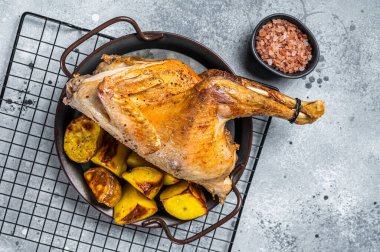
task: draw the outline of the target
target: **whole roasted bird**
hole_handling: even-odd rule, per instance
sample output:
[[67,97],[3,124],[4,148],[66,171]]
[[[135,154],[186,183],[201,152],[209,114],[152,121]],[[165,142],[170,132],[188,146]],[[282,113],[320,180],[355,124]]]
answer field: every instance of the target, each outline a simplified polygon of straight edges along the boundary
[[[237,158],[236,152],[238,145],[234,143],[229,131],[225,127],[226,121],[239,117],[248,117],[256,115],[266,115],[291,120],[295,114],[296,100],[281,93],[249,80],[218,70],[208,70],[198,76],[191,68],[176,59],[156,60],[104,55],[102,60],[93,75],[80,76],[72,79],[66,85],[67,97],[64,98],[64,102],[94,120],[111,135],[153,164],[178,178],[194,182],[203,186],[222,202],[231,189],[230,173],[233,169]],[[295,123],[302,124],[312,123],[324,114],[324,101],[301,102],[300,112]]]

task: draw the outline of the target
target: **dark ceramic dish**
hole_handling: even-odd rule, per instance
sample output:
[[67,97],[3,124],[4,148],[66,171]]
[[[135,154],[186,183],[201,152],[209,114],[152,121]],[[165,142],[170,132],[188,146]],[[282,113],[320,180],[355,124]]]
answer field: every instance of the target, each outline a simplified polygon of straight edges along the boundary
[[[303,77],[312,72],[318,63],[320,54],[319,47],[317,42],[314,36],[310,30],[298,19],[290,15],[281,13],[276,13],[278,14],[273,14],[268,16],[261,20],[255,28],[252,36],[250,48],[254,57],[260,64],[273,73],[281,77],[289,78],[294,79]],[[312,48],[312,59],[306,64],[305,70],[290,74],[284,73],[270,66],[262,60],[258,53],[256,49],[256,38],[262,26],[272,19],[283,19],[288,21],[296,25],[303,33],[307,35],[310,44]]]
[[[163,32],[141,32],[135,21],[127,17],[119,17],[108,21],[88,33],[66,49],[61,58],[61,66],[63,71],[69,78],[73,78],[73,73],[69,72],[66,66],[66,59],[70,52],[90,37],[112,24],[118,22],[128,22],[134,26],[136,33],[123,36],[111,41],[97,49],[83,60],[74,71],[74,73],[85,74],[91,74],[100,62],[100,58],[102,54],[115,54],[122,55],[144,49],[157,49],[168,50],[181,53],[190,57],[201,64],[206,68],[212,68],[219,69],[233,73],[232,69],[215,53],[203,45],[190,39],[176,34]],[[154,216],[144,221],[133,223],[134,226],[155,227],[162,227],[171,241],[182,244],[188,243],[197,239],[218,227],[233,217],[240,210],[242,201],[241,196],[238,190],[235,186],[246,166],[248,161],[252,143],[252,122],[251,118],[240,118],[232,121],[232,127],[229,127],[236,143],[241,145],[237,153],[239,158],[231,175],[233,183],[232,190],[237,199],[235,208],[227,215],[207,228],[191,237],[184,240],[178,240],[171,234],[168,226],[174,226],[184,222],[173,217],[162,210],[157,212]],[[82,197],[91,205],[103,213],[112,217],[113,213],[113,209],[104,206],[96,201],[91,192],[83,177],[83,167],[69,159],[64,152],[63,147],[63,141],[65,130],[70,121],[77,115],[76,111],[70,107],[63,104],[62,100],[65,95],[65,89],[63,89],[57,108],[55,120],[55,143],[57,151],[62,167],[71,183]],[[207,201],[207,206],[209,211],[219,204],[218,199],[214,199],[208,194]]]

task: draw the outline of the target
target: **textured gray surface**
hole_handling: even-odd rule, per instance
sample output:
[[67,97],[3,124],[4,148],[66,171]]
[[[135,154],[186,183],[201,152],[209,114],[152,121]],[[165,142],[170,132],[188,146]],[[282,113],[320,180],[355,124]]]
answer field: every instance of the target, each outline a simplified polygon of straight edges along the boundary
[[[380,62],[379,50],[380,2],[376,1],[294,1],[290,2],[280,1],[209,1],[202,3],[187,1],[97,1],[69,1],[52,3],[45,1],[0,1],[0,39],[2,43],[0,50],[0,84],[2,82],[19,18],[24,11],[31,11],[90,28],[114,16],[127,15],[135,18],[143,29],[171,31],[191,37],[205,44],[220,54],[238,74],[250,77],[255,76],[275,85],[288,94],[307,100],[322,99],[326,101],[327,107],[326,115],[315,124],[302,127],[290,125],[286,122],[274,119],[245,206],[233,250],[241,251],[377,251],[380,246],[380,172],[379,168],[380,154],[380,90],[378,86]],[[323,57],[316,70],[305,79],[295,80],[274,79],[269,77],[251,61],[248,44],[253,27],[262,17],[277,12],[285,12],[301,18],[315,34],[320,46]],[[111,33],[122,34],[114,29]]]

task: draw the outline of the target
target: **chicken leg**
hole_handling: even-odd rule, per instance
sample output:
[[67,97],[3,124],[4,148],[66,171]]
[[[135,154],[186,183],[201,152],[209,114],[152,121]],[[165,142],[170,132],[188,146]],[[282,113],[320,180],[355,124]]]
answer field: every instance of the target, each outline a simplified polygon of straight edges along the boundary
[[[99,123],[99,125],[121,142],[135,151],[151,163],[178,178],[194,182],[203,186],[222,202],[231,189],[231,181],[229,177],[237,159],[236,150],[239,146],[234,143],[229,132],[225,127],[225,123],[233,118],[257,115],[268,115],[290,120],[294,117],[296,103],[295,99],[254,82],[219,70],[208,70],[199,76],[187,66],[176,60],[147,60],[116,56],[105,56],[105,61],[99,65],[95,75],[75,78],[68,82],[65,103],[80,111]],[[295,122],[297,124],[305,124],[315,122],[324,112],[324,104],[321,100],[313,102],[302,102],[299,115]]]
[[[206,71],[199,76],[203,79],[210,80],[206,85],[208,88],[216,85],[215,89],[219,93],[229,94],[230,100],[234,100],[233,104],[238,104],[238,107],[231,110],[230,112],[232,117],[225,116],[231,119],[238,117],[244,117],[256,115],[265,115],[277,117],[288,120],[291,120],[294,116],[296,105],[296,99],[295,99],[275,90],[262,85],[255,82],[220,70],[213,69]],[[308,124],[315,121],[324,114],[324,101],[317,101],[309,102],[301,101],[300,112],[295,122],[297,124]],[[242,85],[243,87],[236,87],[232,82]],[[253,92],[245,92],[243,86]]]

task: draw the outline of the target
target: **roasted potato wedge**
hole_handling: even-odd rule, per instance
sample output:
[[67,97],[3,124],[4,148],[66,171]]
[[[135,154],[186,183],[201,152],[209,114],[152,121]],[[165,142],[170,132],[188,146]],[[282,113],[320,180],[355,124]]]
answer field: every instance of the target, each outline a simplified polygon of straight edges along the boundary
[[91,168],[84,172],[84,177],[86,181],[93,193],[97,201],[104,204],[109,207],[113,208],[119,201],[121,197],[122,189],[120,183],[116,177],[110,172],[106,169],[101,167],[97,167],[95,168]]
[[131,150],[120,143],[108,134],[106,134],[103,141],[102,145],[96,153],[91,159],[92,162],[109,170],[119,177],[120,177],[122,173],[126,171],[127,167],[126,159],[130,151]]
[[164,172],[164,175],[163,184],[166,186],[172,185],[178,183],[180,180],[171,175],[171,174]]
[[162,191],[160,195],[160,199],[161,201],[167,199],[176,195],[179,195],[189,188],[189,183],[186,181],[180,181],[180,182],[172,186],[167,187],[166,189]]
[[146,198],[143,194],[138,191],[130,184],[126,183],[126,184],[123,188],[123,192],[121,200],[118,203],[114,208],[114,221],[118,224],[128,224],[142,220],[147,218],[151,216],[156,213],[158,209],[155,201],[151,199]]
[[160,195],[160,199],[166,211],[171,215],[181,220],[189,220],[194,219],[205,214],[208,212],[206,204],[206,200],[201,188],[194,184],[186,181],[181,181],[177,183],[166,188]]
[[93,157],[100,145],[103,137],[104,132],[99,125],[84,115],[81,115],[70,122],[66,129],[64,137],[64,150],[68,157],[73,161],[79,163],[86,163]]
[[164,176],[163,173],[156,169],[155,168],[143,166],[144,167],[137,167],[133,168],[130,172],[126,172],[122,174],[122,177],[128,182],[136,189],[142,193],[151,200],[156,196],[163,185],[163,180]]
[[137,154],[138,153],[132,152],[128,157],[127,161],[127,165],[130,169],[131,168],[146,166],[152,166],[152,164],[151,164]]

